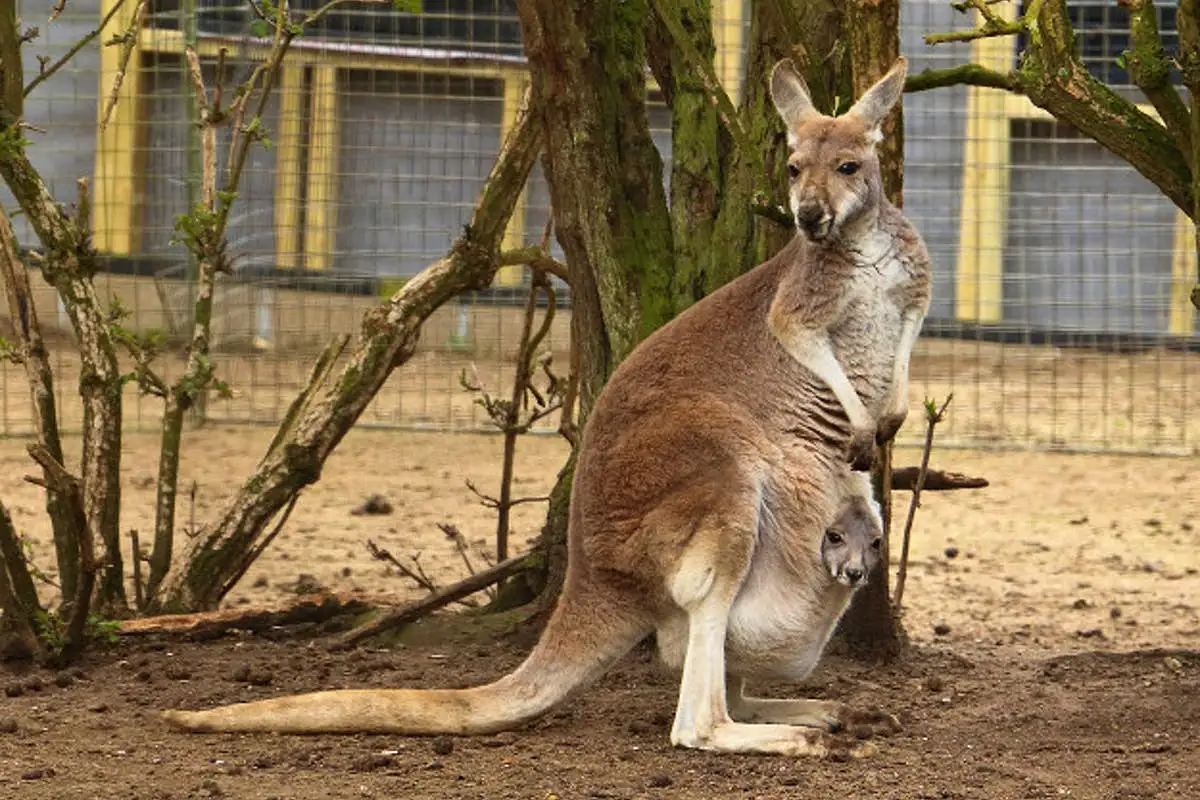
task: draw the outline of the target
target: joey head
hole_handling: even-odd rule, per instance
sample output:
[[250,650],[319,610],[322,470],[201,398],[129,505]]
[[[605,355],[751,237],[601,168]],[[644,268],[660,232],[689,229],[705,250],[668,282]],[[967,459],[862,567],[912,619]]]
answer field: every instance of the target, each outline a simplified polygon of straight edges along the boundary
[[832,579],[845,586],[856,589],[864,585],[868,577],[880,562],[883,532],[877,516],[873,513],[865,497],[856,496],[851,498],[824,534],[820,547],[821,561]]

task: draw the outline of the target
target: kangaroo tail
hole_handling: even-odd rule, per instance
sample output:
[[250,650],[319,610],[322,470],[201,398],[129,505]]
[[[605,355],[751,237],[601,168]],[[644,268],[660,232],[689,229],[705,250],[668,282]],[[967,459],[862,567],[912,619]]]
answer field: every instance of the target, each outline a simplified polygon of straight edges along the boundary
[[458,690],[423,689],[332,690],[224,706],[204,711],[165,710],[162,717],[172,726],[191,731],[228,732],[272,732],[298,734],[343,733],[388,733],[406,735],[458,734],[486,734],[508,729],[539,717],[598,678],[652,629],[645,617],[591,590],[575,591],[566,586],[539,642],[518,669],[488,685]]

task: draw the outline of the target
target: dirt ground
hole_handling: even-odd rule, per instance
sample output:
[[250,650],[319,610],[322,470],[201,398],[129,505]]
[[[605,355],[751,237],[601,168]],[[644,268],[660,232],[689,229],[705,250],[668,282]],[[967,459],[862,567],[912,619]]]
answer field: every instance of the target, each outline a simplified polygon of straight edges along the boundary
[[[812,798],[832,791],[851,798],[1200,798],[1200,460],[941,450],[934,466],[989,478],[987,490],[928,495],[917,518],[904,618],[914,646],[898,664],[865,666],[829,656],[805,685],[760,687],[766,694],[828,697],[887,709],[904,723],[901,733],[877,740],[874,756],[849,762],[725,756],[673,750],[667,740],[676,683],[640,648],[588,692],[547,717],[510,734],[448,741],[398,737],[187,736],[166,730],[155,716],[164,707],[190,708],[320,688],[380,686],[462,686],[491,679],[516,665],[530,643],[519,623],[487,627],[463,620],[419,625],[396,647],[331,654],[320,636],[234,635],[206,643],[131,638],[88,657],[78,673],[0,672],[0,797],[29,798],[590,798]],[[422,592],[365,552],[368,537],[403,559],[419,552],[422,567],[441,585],[459,578],[466,569],[435,523],[455,522],[481,551],[495,523],[462,483],[468,477],[486,491],[495,485],[500,446],[498,437],[355,430],[332,457],[320,482],[305,494],[282,535],[227,602],[233,607],[286,605],[302,574],[335,591],[402,602]],[[271,430],[219,427],[190,434],[183,477],[196,483],[194,522],[212,517],[268,445]],[[29,468],[22,441],[0,439],[0,493],[46,568],[50,552],[40,495],[20,479]],[[151,529],[155,438],[134,434],[126,439],[124,528]],[[538,496],[549,490],[566,448],[554,437],[527,437],[518,455],[518,491]],[[537,534],[543,507],[529,503],[515,518],[518,547]],[[386,496],[394,512],[378,516],[349,514],[371,492]],[[915,464],[917,452],[904,449],[897,462]]]

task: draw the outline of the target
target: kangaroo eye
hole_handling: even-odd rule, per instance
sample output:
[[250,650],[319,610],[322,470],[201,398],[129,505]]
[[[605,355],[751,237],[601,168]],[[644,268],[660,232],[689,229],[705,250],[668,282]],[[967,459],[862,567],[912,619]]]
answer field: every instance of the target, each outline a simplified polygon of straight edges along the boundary
[[799,166],[793,163],[789,162],[787,165],[787,170],[791,178],[794,179],[798,178],[800,174],[800,170]]
[[839,165],[837,169],[839,173],[846,175],[853,175],[859,170],[860,166],[859,162],[847,161]]
[[881,548],[882,540],[881,538],[877,538],[872,541],[871,546],[872,550],[879,551]]
[[826,538],[829,543],[834,544],[840,544],[843,540],[842,534],[833,530],[826,531]]

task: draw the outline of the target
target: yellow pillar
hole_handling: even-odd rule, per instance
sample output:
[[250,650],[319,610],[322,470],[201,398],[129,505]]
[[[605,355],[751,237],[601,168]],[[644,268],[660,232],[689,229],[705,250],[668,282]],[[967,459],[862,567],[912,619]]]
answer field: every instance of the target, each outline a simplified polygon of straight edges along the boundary
[[726,93],[735,106],[740,102],[743,76],[741,74],[744,40],[744,0],[715,0],[713,11],[714,40],[716,47],[716,73]]
[[1169,301],[1169,312],[1168,331],[1172,334],[1187,336],[1195,331],[1195,309],[1190,300],[1190,294],[1197,281],[1195,227],[1191,219],[1181,211],[1177,211],[1174,228],[1174,239],[1172,263],[1172,277]]
[[336,240],[336,230],[338,187],[338,155],[340,122],[338,117],[337,66],[322,64],[313,67],[308,169],[308,188],[304,232],[305,265],[310,269],[327,269],[331,267]]
[[[134,45],[108,125],[102,130],[97,126],[93,183],[92,188],[93,206],[91,214],[94,246],[102,252],[126,255],[140,249],[140,221],[138,217],[138,202],[143,176],[139,174],[139,143],[141,139],[141,43]],[[120,68],[120,47],[100,47],[98,122],[102,119]],[[128,29],[137,3],[126,2],[103,28],[98,38],[102,44]],[[100,0],[100,19],[105,18],[120,0]]]
[[287,59],[282,70],[280,86],[280,120],[276,139],[275,228],[276,261],[279,267],[294,268],[301,265],[300,238],[302,165],[301,160],[304,111],[304,87],[305,69],[303,63],[293,59]]
[[[513,127],[527,83],[527,76],[522,72],[506,71],[503,75],[503,104],[500,135],[500,142],[504,141]],[[503,250],[523,247],[526,221],[527,191],[523,188],[510,218],[502,245]],[[515,286],[521,284],[525,267],[518,265],[500,268],[494,277],[493,286]]]
[[[964,178],[960,219],[960,233],[956,280],[956,317],[961,320],[995,322],[1002,320],[1003,251],[1007,222],[1010,158],[1009,116],[1006,112],[1006,94],[1000,89],[970,87],[968,91],[966,137],[964,152]],[[979,39],[972,43],[972,61],[996,71],[1007,72],[1012,66],[1011,40],[1006,37]]]

